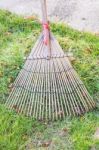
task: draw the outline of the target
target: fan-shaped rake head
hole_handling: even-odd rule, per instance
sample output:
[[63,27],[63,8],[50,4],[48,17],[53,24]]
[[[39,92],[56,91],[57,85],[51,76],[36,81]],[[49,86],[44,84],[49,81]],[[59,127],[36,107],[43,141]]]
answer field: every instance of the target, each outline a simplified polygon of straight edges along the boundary
[[80,115],[86,112],[95,107],[95,103],[87,91],[84,85],[73,68],[68,59],[64,53],[56,40],[50,32],[50,48],[51,50],[50,59],[47,58],[47,55],[46,50],[47,52],[46,46],[44,43],[44,35],[42,34],[31,52],[30,56],[27,59],[25,64],[19,74],[13,85],[13,88],[6,103],[6,105],[10,108],[15,110],[19,113],[21,113],[28,116],[31,116],[39,120],[55,120],[64,118],[67,116],[71,116]]

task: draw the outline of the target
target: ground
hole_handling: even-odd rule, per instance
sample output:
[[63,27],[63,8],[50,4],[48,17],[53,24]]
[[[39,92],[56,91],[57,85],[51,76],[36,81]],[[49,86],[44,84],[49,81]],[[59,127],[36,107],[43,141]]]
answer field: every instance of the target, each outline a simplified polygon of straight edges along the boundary
[[7,109],[4,104],[8,96],[11,89],[11,85],[14,81],[17,75],[22,67],[24,63],[24,58],[28,55],[37,39],[39,34],[41,30],[41,26],[38,21],[38,20],[29,18],[25,19],[21,17],[14,15],[9,12],[3,11],[0,10],[0,150],[32,150],[30,149],[37,150],[43,150],[47,149],[54,150],[93,150],[91,149],[99,150],[99,140],[95,139],[94,135],[99,126],[99,92],[99,34],[94,34],[79,32],[61,23],[57,24],[52,23],[51,28],[53,32],[63,49],[66,51],[73,52],[75,59],[72,63],[73,66],[78,73],[88,90],[91,95],[94,99],[96,101],[97,105],[96,109],[91,112],[87,113],[83,116],[74,118],[68,117],[63,121],[53,122],[40,122],[36,121],[32,118],[28,118],[24,116],[17,114],[14,110],[13,112]]
[[[50,19],[56,21],[60,20],[67,23],[68,24],[74,28],[84,31],[99,32],[99,0],[47,0],[48,8],[48,14]],[[41,17],[41,11],[40,4],[40,0],[4,0],[0,0],[0,8],[9,10],[18,14],[26,16],[35,14]]]

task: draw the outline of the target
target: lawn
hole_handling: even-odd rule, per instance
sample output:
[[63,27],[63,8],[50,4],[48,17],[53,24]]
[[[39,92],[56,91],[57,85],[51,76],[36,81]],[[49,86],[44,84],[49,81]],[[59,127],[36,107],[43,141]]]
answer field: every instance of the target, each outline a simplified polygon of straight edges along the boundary
[[99,141],[94,138],[94,134],[96,130],[99,126],[99,84],[99,36],[94,34],[88,33],[79,32],[63,24],[51,24],[51,28],[57,39],[64,50],[64,51],[68,51],[73,53],[75,60],[71,62],[73,66],[78,73],[88,90],[91,95],[97,103],[97,107],[94,111],[87,113],[83,116],[77,118],[73,118],[67,117],[66,120],[51,123],[43,122],[39,122],[29,118],[17,114],[7,109],[4,104],[11,90],[11,85],[14,81],[16,77],[23,65],[26,57],[31,50],[39,35],[41,30],[41,26],[39,22],[36,18],[23,18],[10,13],[10,12],[0,10],[0,150],[37,150],[43,150],[47,149],[54,150],[89,150],[94,149],[99,150]]

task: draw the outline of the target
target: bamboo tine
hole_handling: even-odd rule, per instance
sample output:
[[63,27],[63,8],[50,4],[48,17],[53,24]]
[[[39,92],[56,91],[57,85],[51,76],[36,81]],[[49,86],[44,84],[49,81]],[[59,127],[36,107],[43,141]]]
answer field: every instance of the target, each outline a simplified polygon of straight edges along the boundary
[[44,73],[44,60],[42,60],[42,66],[41,73],[42,71],[41,78],[42,78],[41,81],[41,91],[40,100],[41,98],[40,103],[40,107],[38,119],[41,120],[43,119],[42,114],[43,104],[44,106],[43,99],[43,87]]
[[51,120],[51,89],[50,76],[50,60],[46,62],[48,62],[48,73],[47,71],[48,79],[48,93],[49,91],[48,96],[49,102],[48,106],[49,104],[48,108],[49,112],[48,110],[49,114],[49,120]]
[[[32,89],[32,87],[34,87],[33,82],[34,82],[34,79],[33,78],[34,76],[33,76],[33,73],[38,64],[38,62],[36,61],[34,63],[31,69],[32,70],[30,73],[30,76],[27,82],[27,85],[26,85],[27,89],[29,91],[30,94],[28,94],[28,92],[27,92],[27,100],[26,103],[24,104],[24,113],[27,114],[27,116],[29,115],[29,111],[31,106],[31,94],[33,95],[34,94]],[[24,99],[25,99],[25,96]],[[33,71],[33,72],[32,71]]]
[[54,75],[55,87],[56,91],[55,89],[55,94],[54,94],[56,98],[55,101],[56,99],[56,103],[55,104],[58,109],[57,115],[59,119],[60,118],[61,119],[62,118],[61,114],[61,110],[60,103],[58,95],[58,82],[57,77],[55,73],[56,68],[54,67],[56,67],[55,64],[54,60],[53,58],[53,63],[54,71]]
[[[69,72],[67,72],[68,77],[67,75],[68,79],[69,83],[70,82],[69,84],[71,85],[74,98],[78,98],[77,99],[79,98],[77,93],[79,92],[76,92],[77,90],[78,85],[73,82],[72,84],[72,80],[73,81],[71,77],[71,71],[74,69],[70,69]],[[79,102],[79,100],[77,104],[76,101],[74,102],[78,105],[79,104],[83,112],[83,109]],[[69,67],[65,68],[68,69],[69,69]],[[64,68],[66,67],[64,66],[63,66]]]
[[[60,95],[57,91],[58,95],[58,96],[60,103],[61,112],[60,112],[62,117],[64,118],[65,114],[65,110],[63,106],[64,92],[63,86],[62,82],[61,73],[56,73],[57,81],[58,81],[57,85],[57,89],[58,87],[59,91],[61,93]],[[56,59],[55,68],[58,68],[57,69],[57,71],[61,72],[60,67],[59,69],[58,62],[57,64],[58,59]],[[54,61],[55,61],[55,60],[54,59]],[[56,67],[56,66],[57,66],[57,67]]]
[[[54,102],[55,101],[55,97],[53,96],[55,96],[54,91],[55,91],[54,86],[54,73],[53,75],[54,70],[53,66],[53,62],[54,61],[50,60],[50,71],[52,71],[52,73],[50,73],[51,75],[50,74],[51,78],[50,77],[51,81],[50,79],[51,85],[51,92],[52,90],[51,99],[51,103],[52,109],[51,107],[52,111],[52,120],[55,120],[55,118],[57,119],[57,107],[54,106],[56,106]],[[56,116],[56,117],[55,117],[55,116]]]
[[[18,101],[19,97],[20,96],[21,92],[20,90],[18,90],[18,87],[16,87],[14,86],[13,90],[12,91],[7,101],[7,103],[6,104],[10,107],[12,108],[15,105],[17,104],[17,101]],[[15,81],[15,86],[17,81]],[[22,81],[20,81],[21,83]],[[15,92],[16,90],[17,92]],[[20,73],[19,76],[21,73]],[[18,78],[16,79],[17,80]],[[12,99],[10,100],[10,99]],[[27,75],[27,74],[26,74]],[[17,97],[16,96],[17,96]],[[17,100],[16,100],[17,99]],[[12,101],[11,101],[12,100]]]
[[[29,85],[31,81],[31,77],[30,79],[31,75],[31,73],[28,73],[28,76],[24,79],[26,79],[24,83],[22,84],[25,85],[27,87],[27,91],[29,89]],[[23,96],[23,98],[21,100],[21,104],[19,104],[20,106],[19,107],[19,111],[21,109],[23,112],[24,106],[25,104],[26,106],[26,100],[25,102],[26,98],[25,100],[26,94],[25,96],[26,92]],[[29,66],[28,69],[31,70],[32,70],[33,66],[33,64]],[[22,102],[23,102],[23,103],[22,104]],[[21,107],[21,106],[22,106],[23,107]]]
[[[70,77],[76,85],[75,87],[77,87],[77,92],[78,90],[77,94],[79,94],[80,98],[81,99],[83,104],[86,109],[87,112],[88,110],[88,106],[86,104],[81,92],[80,92],[78,87],[77,86],[77,85],[81,86],[82,84],[84,86],[82,82],[79,83],[78,81],[81,79],[77,80],[76,78],[76,76],[71,76],[73,75],[75,74],[71,72],[71,75]],[[76,82],[77,81],[77,84]]]

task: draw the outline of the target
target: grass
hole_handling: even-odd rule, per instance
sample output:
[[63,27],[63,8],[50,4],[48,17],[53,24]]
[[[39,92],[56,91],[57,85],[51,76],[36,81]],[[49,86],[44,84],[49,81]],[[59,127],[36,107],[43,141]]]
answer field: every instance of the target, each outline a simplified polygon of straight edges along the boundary
[[[38,122],[32,119],[30,119],[20,115],[18,115],[14,112],[7,110],[4,105],[10,91],[10,86],[13,82],[22,67],[24,63],[24,58],[28,55],[37,39],[38,36],[41,30],[41,27],[38,21],[29,19],[25,19],[21,17],[14,15],[9,12],[0,10],[0,104],[0,150],[18,150],[31,149],[35,150],[38,149],[42,150],[46,149],[57,150],[90,150],[93,146],[97,150],[99,149],[99,141],[93,138],[94,133],[99,126],[99,113],[98,108],[92,112],[90,112],[81,117],[75,118],[68,118],[65,120],[47,124],[49,123]],[[67,26],[63,24],[51,24],[51,28],[53,32],[58,40],[64,51],[71,51],[74,55],[76,59],[73,63],[74,68],[78,73],[86,86],[89,92],[95,100],[99,99],[99,55],[99,37],[90,33],[85,33],[74,30]]]

